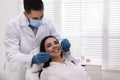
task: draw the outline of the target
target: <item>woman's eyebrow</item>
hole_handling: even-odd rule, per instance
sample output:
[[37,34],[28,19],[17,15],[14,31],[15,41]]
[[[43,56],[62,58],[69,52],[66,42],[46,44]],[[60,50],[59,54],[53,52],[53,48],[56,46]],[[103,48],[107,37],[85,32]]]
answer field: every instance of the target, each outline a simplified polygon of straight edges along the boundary
[[48,43],[45,45],[50,45],[52,43]]
[[47,47],[51,45],[51,43],[47,43],[46,45]]

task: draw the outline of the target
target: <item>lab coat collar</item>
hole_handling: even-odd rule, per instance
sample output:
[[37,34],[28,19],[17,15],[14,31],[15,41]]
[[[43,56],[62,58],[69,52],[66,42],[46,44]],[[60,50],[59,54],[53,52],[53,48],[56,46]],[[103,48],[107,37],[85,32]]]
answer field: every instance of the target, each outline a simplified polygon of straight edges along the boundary
[[24,13],[23,11],[22,15],[21,13],[19,17],[20,23],[21,29],[22,27],[25,32],[33,37],[34,36],[34,32],[32,30],[29,26],[29,22],[27,18]]
[[27,18],[24,13],[23,11],[22,15],[21,13],[19,17],[21,18],[19,18],[21,23],[19,24],[24,27],[25,27],[29,25],[29,22]]

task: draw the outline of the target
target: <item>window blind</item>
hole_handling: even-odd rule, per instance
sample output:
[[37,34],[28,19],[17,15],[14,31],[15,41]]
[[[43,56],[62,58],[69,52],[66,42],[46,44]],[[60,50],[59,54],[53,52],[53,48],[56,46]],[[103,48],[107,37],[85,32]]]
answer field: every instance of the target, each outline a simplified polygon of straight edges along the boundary
[[107,26],[108,32],[108,39],[105,39],[107,43],[106,50],[107,48],[107,53],[102,55],[104,56],[103,60],[105,61],[103,65],[105,66],[102,68],[107,69],[115,69],[120,70],[120,1],[118,0],[109,0],[109,2],[107,2],[108,6],[107,4],[108,13],[107,17],[108,15],[108,28]]
[[63,17],[62,22],[63,20],[62,31],[63,35],[69,39],[72,45],[71,51],[73,56],[74,56],[79,59],[81,59],[81,56],[83,56],[90,59],[90,64],[101,64],[102,48],[102,36],[103,14],[103,0],[63,0],[62,3]]
[[56,3],[57,5],[56,0],[43,0],[44,6],[44,16],[55,22],[56,10]]
[[61,11],[61,3],[60,5],[61,0],[42,0],[44,4],[44,16],[48,19],[50,19],[57,30],[57,32],[58,30],[60,34],[61,28],[60,29],[61,24],[61,15],[60,17]]

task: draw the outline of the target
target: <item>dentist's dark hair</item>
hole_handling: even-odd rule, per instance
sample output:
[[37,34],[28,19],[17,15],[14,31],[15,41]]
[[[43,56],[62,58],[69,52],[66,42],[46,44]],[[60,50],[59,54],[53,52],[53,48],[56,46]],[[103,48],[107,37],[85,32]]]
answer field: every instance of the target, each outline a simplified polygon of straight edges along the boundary
[[44,9],[44,5],[42,0],[24,0],[23,5],[24,3],[24,11],[25,9],[26,13],[30,13],[32,9],[33,10],[43,10]]

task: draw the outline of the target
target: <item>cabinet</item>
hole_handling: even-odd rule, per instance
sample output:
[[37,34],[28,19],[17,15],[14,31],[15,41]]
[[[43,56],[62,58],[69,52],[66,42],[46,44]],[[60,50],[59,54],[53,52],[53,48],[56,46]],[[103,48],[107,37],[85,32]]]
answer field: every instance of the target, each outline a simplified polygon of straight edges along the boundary
[[92,65],[86,64],[88,65],[82,65],[88,73],[90,75],[91,79],[92,80],[101,80],[101,65]]

